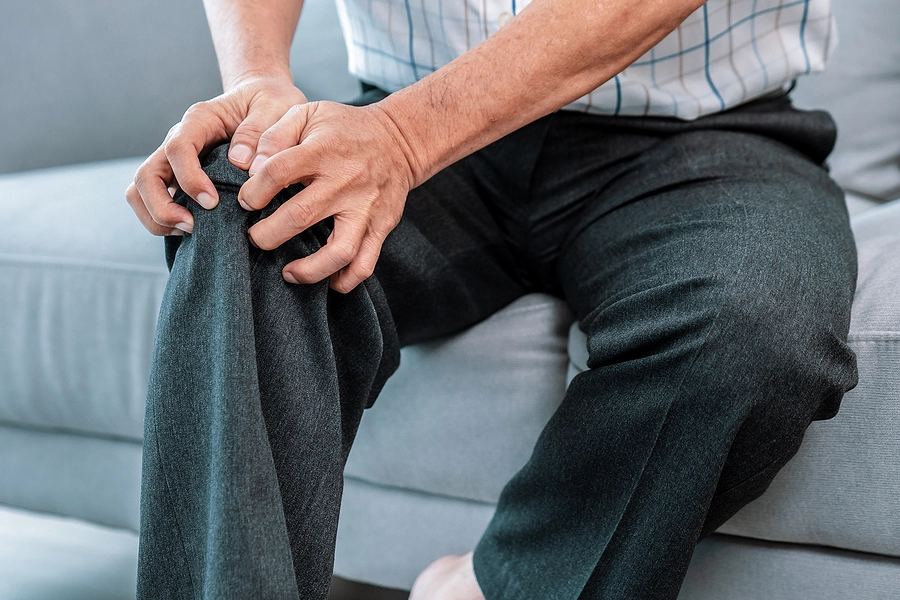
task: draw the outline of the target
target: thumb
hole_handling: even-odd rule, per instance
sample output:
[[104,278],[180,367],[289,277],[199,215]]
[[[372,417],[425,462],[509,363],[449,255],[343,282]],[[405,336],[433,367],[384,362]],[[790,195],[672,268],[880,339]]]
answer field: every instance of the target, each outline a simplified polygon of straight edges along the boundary
[[310,116],[317,109],[317,102],[294,105],[275,123],[260,136],[255,157],[249,170],[251,175],[256,174],[268,158],[299,144]]
[[250,113],[244,121],[237,127],[231,141],[228,156],[231,162],[236,166],[248,171],[257,152],[258,145],[261,135],[282,117],[284,111],[274,107],[259,108]]

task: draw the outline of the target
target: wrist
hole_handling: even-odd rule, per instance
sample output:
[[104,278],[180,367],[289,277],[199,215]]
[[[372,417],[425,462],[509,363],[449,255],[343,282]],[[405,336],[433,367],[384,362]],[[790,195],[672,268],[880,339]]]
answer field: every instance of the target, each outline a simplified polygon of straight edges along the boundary
[[390,98],[363,108],[372,113],[395,142],[395,146],[399,149],[408,170],[408,181],[409,189],[413,189],[431,177],[434,173],[433,167],[426,151],[426,146],[419,141],[412,128],[408,126],[408,122],[401,108],[390,102],[384,102]]
[[265,83],[277,85],[288,85],[293,86],[294,83],[292,74],[288,66],[278,67],[269,66],[260,69],[246,68],[227,75],[224,71],[222,75],[223,83],[223,91],[228,92],[239,87],[257,83]]

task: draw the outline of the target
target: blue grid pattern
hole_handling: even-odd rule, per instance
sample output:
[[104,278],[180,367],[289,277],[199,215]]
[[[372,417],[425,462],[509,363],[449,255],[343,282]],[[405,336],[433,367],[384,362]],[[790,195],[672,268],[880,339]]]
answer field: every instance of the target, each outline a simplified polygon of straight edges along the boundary
[[[667,116],[689,119],[718,112],[783,87],[801,75],[823,69],[836,38],[829,0],[709,0],[656,46],[608,82],[565,108],[612,115]],[[527,4],[530,0],[336,0],[350,56],[350,72],[361,79],[393,92],[414,83],[492,35]]]

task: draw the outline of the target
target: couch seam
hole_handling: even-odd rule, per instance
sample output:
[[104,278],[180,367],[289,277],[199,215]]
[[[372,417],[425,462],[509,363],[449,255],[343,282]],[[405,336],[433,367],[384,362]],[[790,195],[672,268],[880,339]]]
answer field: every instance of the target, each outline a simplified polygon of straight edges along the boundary
[[18,266],[33,265],[40,265],[56,269],[68,268],[89,269],[101,271],[105,270],[118,272],[127,271],[137,274],[169,275],[165,267],[152,267],[131,263],[115,263],[111,261],[73,259],[47,255],[41,255],[29,256],[0,253],[0,265]]
[[408,492],[412,492],[438,498],[447,498],[470,503],[483,505],[487,507],[495,507],[497,503],[488,501],[469,498],[455,494],[439,493],[408,486],[400,486],[373,481],[356,475],[351,475],[345,474],[343,478],[365,484],[389,490]]

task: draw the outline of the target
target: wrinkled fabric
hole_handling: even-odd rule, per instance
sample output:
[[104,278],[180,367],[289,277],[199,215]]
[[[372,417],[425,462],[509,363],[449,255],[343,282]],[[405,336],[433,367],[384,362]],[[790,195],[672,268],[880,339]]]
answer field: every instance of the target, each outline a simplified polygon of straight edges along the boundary
[[330,230],[323,222],[270,254],[247,247],[246,227],[297,190],[286,190],[262,215],[244,213],[233,200],[243,176],[218,148],[203,161],[222,193],[221,207],[206,213],[192,204],[197,225],[177,250],[160,321],[147,410],[139,583],[141,598],[326,598],[341,490],[340,471],[361,412],[396,365],[396,345],[432,339],[474,324],[526,292],[537,291],[564,297],[587,335],[588,370],[573,379],[559,408],[542,433],[528,463],[504,488],[494,517],[473,554],[476,577],[488,600],[546,598],[674,600],[697,541],[762,492],[798,448],[809,421],[835,415],[844,392],[856,384],[856,363],[846,340],[856,275],[855,248],[842,195],[821,164],[834,145],[834,124],[825,113],[796,111],[782,95],[690,123],[669,119],[624,119],[560,111],[529,125],[440,172],[410,193],[400,225],[386,238],[374,277],[346,298],[329,292],[324,284],[291,287],[280,278],[281,265],[320,246]]
[[208,153],[202,165],[221,193],[218,208],[206,212],[181,194],[175,199],[193,210],[195,225],[193,234],[166,240],[171,273],[160,314],[148,394],[144,442],[138,596],[142,598],[313,599],[327,596],[342,486],[342,468],[363,409],[373,401],[385,381],[399,364],[399,346],[383,294],[374,278],[344,296],[328,289],[327,282],[311,285],[288,285],[280,270],[289,261],[312,253],[325,242],[330,228],[322,222],[270,253],[248,245],[247,226],[266,216],[301,188],[287,188],[265,210],[249,214],[237,205],[237,191],[248,175],[227,162],[224,145]]

